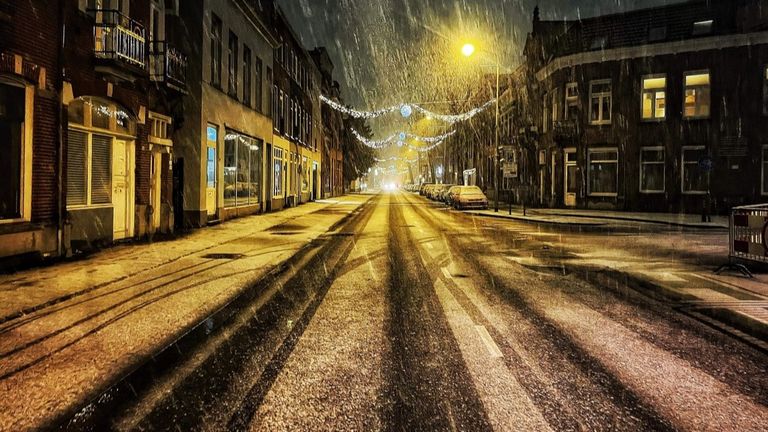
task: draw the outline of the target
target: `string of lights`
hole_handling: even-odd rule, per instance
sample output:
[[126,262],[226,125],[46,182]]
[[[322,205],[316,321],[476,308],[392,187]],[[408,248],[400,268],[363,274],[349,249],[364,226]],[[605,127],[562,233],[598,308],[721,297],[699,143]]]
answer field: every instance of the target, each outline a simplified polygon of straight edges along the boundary
[[496,102],[496,99],[492,99],[481,106],[462,114],[450,115],[442,114],[433,112],[417,104],[403,103],[374,111],[361,111],[344,106],[322,95],[320,97],[321,101],[337,111],[354,118],[371,119],[380,117],[394,112],[399,111],[402,117],[407,119],[416,111],[430,118],[442,121],[451,124],[468,120],[484,111]]
[[369,147],[376,149],[383,149],[389,146],[395,141],[400,148],[404,145],[406,140],[409,139],[426,143],[436,143],[441,142],[455,134],[455,130],[438,136],[430,137],[425,137],[410,133],[402,132],[387,137],[381,140],[372,140],[364,137],[363,135],[353,128],[351,128],[352,133],[360,142]]

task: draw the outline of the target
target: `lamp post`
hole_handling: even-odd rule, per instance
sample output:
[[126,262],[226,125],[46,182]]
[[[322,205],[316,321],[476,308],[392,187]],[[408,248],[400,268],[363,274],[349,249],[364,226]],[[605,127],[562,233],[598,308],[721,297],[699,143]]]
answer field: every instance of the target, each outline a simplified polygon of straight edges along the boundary
[[[494,51],[492,54],[495,58],[496,89],[495,94],[496,101],[495,106],[495,138],[494,142],[495,148],[495,159],[494,176],[495,198],[494,211],[499,212],[499,180],[500,162],[499,139],[500,115],[500,60],[498,52]],[[466,57],[471,57],[476,51],[474,44],[466,43],[462,48],[462,54]]]

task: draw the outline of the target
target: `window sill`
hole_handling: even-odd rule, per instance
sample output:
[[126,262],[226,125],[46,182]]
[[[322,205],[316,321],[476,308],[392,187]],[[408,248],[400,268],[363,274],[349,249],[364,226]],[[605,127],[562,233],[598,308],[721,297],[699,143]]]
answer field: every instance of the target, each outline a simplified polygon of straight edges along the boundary
[[596,127],[605,126],[611,126],[612,124],[612,122],[608,122],[594,123],[590,122],[589,125],[590,126],[598,126]]
[[663,190],[640,190],[639,192],[642,194],[650,195],[653,194],[662,194],[667,193]]
[[641,123],[646,124],[657,124],[666,122],[666,117],[662,118],[641,118]]
[[588,193],[588,197],[611,198],[615,198],[618,197],[618,193],[590,193],[589,195]]
[[703,116],[689,117],[683,116],[683,120],[686,121],[697,121],[710,120],[711,118],[711,116]]
[[109,203],[111,204],[98,204],[94,205],[72,206],[68,206],[66,207],[67,211],[78,211],[85,210],[102,209],[113,208],[113,204]]
[[0,219],[0,225],[6,225],[17,224],[28,223],[32,221],[28,218],[20,217],[22,218],[6,219]]
[[682,194],[685,195],[695,196],[700,195],[706,195],[709,193],[705,191],[683,191]]

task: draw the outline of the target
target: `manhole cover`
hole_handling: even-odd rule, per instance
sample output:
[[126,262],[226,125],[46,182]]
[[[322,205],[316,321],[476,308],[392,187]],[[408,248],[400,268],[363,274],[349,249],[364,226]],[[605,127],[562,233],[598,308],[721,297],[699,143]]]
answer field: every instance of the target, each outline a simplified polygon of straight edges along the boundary
[[211,253],[213,254],[208,254],[203,256],[203,258],[209,259],[220,260],[233,260],[238,259],[244,257],[244,255],[243,254],[231,253]]

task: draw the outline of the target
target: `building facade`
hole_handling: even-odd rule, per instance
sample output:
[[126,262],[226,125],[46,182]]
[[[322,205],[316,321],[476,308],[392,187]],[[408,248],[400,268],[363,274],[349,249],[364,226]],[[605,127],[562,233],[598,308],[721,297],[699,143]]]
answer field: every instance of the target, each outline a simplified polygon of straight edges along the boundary
[[235,217],[269,210],[272,196],[264,177],[273,139],[271,113],[272,54],[277,44],[270,28],[273,8],[271,1],[232,1],[194,0],[185,3],[179,14],[185,29],[183,37],[185,52],[194,53],[188,65],[188,92],[183,101],[183,125],[173,134],[176,142],[174,174],[180,186],[176,192],[176,208],[183,208],[183,226],[196,228]]
[[61,133],[64,113],[59,95],[62,83],[60,73],[60,52],[63,3],[58,1],[36,1],[21,2],[2,0],[0,4],[0,170],[4,174],[0,191],[0,262],[26,257],[38,258],[58,255],[65,248],[61,236],[64,218],[61,205],[64,198],[63,183],[62,141]]
[[726,211],[733,206],[759,202],[768,197],[768,143],[765,139],[768,110],[768,42],[766,2],[760,0],[708,1],[703,0],[571,22],[541,22],[537,11],[524,53],[528,78],[526,103],[534,120],[521,119],[520,129],[535,130],[535,148],[530,150],[538,171],[533,199],[541,206],[672,212]]
[[177,8],[173,3],[150,0],[117,1],[113,0],[66,2],[64,16],[65,42],[62,55],[63,81],[61,97],[67,111],[65,166],[66,190],[66,214],[64,237],[75,251],[170,230],[173,217],[169,204],[170,162],[171,143],[166,129],[162,132],[155,120],[160,119],[167,127],[171,123],[168,109],[161,104],[149,104],[159,91],[150,77],[151,42],[159,42],[161,22],[157,17],[175,13]]
[[[321,108],[322,126],[322,163],[324,168],[322,172],[322,197],[325,198],[341,196],[344,192],[343,173],[342,130],[344,126],[342,114],[327,105],[323,104]],[[342,103],[340,84],[333,79],[334,66],[326,49],[321,47],[314,49],[311,53],[313,59],[319,70],[319,78],[321,93],[337,103]]]
[[303,46],[281,10],[276,7],[273,26],[278,45],[274,52],[274,69],[272,103],[274,115],[273,120],[274,139],[272,145],[268,146],[268,152],[271,156],[271,161],[267,169],[267,176],[270,186],[271,201],[268,210],[275,210],[309,201],[319,196],[320,181],[323,169],[320,148],[320,138],[317,134],[316,119],[319,106],[318,94],[320,90],[312,58]]

